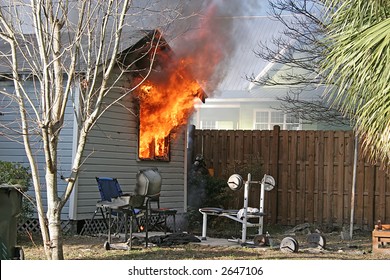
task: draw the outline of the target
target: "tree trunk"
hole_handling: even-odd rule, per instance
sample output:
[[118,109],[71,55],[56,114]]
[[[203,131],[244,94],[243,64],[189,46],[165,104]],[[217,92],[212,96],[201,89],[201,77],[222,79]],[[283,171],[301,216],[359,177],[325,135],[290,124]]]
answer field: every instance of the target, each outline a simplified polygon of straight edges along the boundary
[[61,213],[60,200],[57,195],[57,184],[56,169],[52,170],[48,168],[46,170],[47,198],[48,204],[47,216],[49,235],[49,244],[46,244],[45,249],[47,257],[48,255],[53,260],[64,260],[63,251],[63,244],[61,222]]
[[50,247],[47,247],[47,250],[50,250],[50,255],[52,260],[62,260],[64,259],[63,250],[63,243],[62,232],[60,214],[57,210],[56,213],[48,213],[48,223],[50,239]]

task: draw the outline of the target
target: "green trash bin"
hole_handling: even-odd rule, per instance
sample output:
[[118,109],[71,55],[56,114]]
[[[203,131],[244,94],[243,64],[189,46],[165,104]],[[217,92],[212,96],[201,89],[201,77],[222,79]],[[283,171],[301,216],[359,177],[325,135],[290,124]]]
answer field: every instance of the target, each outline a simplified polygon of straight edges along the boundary
[[0,260],[20,259],[24,259],[24,254],[22,248],[16,247],[17,237],[17,228],[18,218],[21,212],[22,206],[22,192],[26,189],[19,185],[13,185],[1,184],[0,187]]

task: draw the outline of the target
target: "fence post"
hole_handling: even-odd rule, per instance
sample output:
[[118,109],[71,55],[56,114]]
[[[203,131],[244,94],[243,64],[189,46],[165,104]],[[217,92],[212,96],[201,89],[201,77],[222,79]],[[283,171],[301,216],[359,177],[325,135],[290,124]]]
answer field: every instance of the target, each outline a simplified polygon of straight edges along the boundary
[[272,140],[270,150],[270,162],[271,160],[270,167],[270,173],[269,175],[273,176],[275,180],[276,186],[274,190],[270,192],[269,198],[270,208],[269,206],[270,212],[270,216],[269,214],[271,224],[275,224],[277,223],[278,213],[278,188],[279,178],[278,174],[279,150],[279,143],[280,126],[276,125],[273,130],[272,133]]

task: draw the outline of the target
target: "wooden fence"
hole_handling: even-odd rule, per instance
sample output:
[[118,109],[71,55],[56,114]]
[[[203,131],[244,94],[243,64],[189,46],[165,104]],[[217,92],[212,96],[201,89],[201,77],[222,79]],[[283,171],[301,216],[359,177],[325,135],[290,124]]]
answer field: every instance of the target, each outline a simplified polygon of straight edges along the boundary
[[[203,154],[207,167],[213,169],[214,175],[226,179],[232,174],[237,173],[246,179],[247,173],[240,174],[246,166],[252,176],[252,180],[261,180],[262,174],[269,174],[275,178],[276,186],[272,191],[266,193],[265,202],[266,222],[270,224],[295,225],[306,222],[322,225],[339,226],[350,224],[352,203],[351,199],[353,186],[355,139],[352,131],[281,131],[277,125],[272,131],[259,131],[237,130],[233,131],[213,130],[194,130],[192,136],[193,140],[192,155]],[[357,160],[355,192],[353,204],[354,208],[354,224],[364,229],[372,229],[379,219],[384,223],[390,223],[390,175],[377,165],[370,164],[365,159],[359,146]],[[251,184],[249,206],[258,207],[260,188],[255,185]],[[236,200],[228,207],[235,207],[242,204],[243,194],[239,193]],[[252,173],[258,174],[256,179]]]

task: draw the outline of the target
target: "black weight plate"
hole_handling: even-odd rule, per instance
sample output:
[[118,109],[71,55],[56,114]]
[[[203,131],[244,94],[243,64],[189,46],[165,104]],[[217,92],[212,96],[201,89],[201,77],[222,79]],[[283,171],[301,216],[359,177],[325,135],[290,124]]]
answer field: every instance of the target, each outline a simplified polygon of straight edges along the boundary
[[323,248],[324,248],[326,244],[326,241],[324,236],[318,233],[311,233],[313,234],[309,234],[307,238],[308,246],[312,248],[318,248],[316,247]]
[[269,241],[267,236],[265,235],[256,235],[253,240],[254,244],[254,245],[259,246],[265,246],[269,245]]

